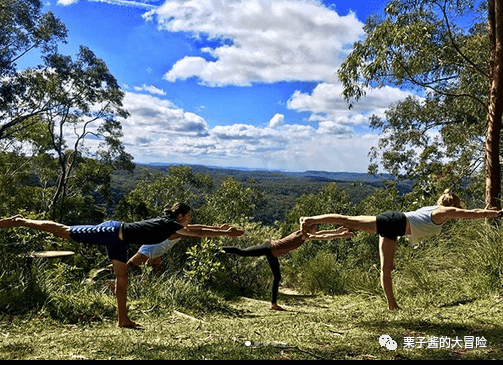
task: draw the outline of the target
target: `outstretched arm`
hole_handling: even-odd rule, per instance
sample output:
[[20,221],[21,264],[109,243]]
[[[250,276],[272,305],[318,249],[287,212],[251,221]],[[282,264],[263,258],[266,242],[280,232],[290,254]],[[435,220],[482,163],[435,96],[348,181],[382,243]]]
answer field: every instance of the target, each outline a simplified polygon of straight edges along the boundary
[[349,238],[354,236],[355,234],[345,227],[339,227],[338,229],[334,230],[321,231],[317,231],[314,233],[307,233],[307,238],[313,240],[321,240],[336,239]]
[[176,233],[182,236],[189,237],[213,237],[222,236],[237,237],[243,235],[245,231],[231,226],[225,227],[223,228],[219,227],[205,226],[193,225],[189,225],[184,228],[177,231]]
[[223,230],[227,230],[230,228],[232,228],[232,226],[228,224],[224,224],[217,226],[211,226],[199,224],[189,224],[185,227],[191,229],[204,229]]
[[314,216],[306,217],[301,217],[300,220],[301,229],[305,230],[308,227],[313,225],[328,224],[333,224],[334,222],[334,214],[325,214],[323,215]]
[[446,207],[440,206],[432,212],[432,219],[434,223],[438,224],[442,224],[451,219],[477,219],[490,218],[495,219],[501,216],[501,211],[496,210],[478,209],[474,209],[470,210],[453,207]]

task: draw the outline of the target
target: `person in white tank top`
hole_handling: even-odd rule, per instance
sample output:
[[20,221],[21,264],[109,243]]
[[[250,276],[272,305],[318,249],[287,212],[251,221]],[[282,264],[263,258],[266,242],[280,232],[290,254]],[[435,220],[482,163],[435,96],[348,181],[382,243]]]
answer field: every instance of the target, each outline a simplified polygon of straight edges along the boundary
[[443,224],[447,221],[453,219],[464,219],[501,218],[503,211],[483,209],[461,209],[461,199],[447,190],[438,200],[436,206],[422,208],[413,212],[388,212],[375,216],[348,216],[337,214],[329,214],[300,218],[301,229],[309,239],[331,239],[330,234],[322,231],[312,234],[308,233],[306,229],[311,225],[330,224],[346,227],[351,230],[359,230],[379,234],[379,244],[381,267],[381,285],[387,298],[389,310],[397,309],[397,304],[393,294],[391,273],[393,268],[393,264],[398,236],[408,236],[411,241],[415,243],[428,236],[440,233]]
[[424,207],[418,210],[412,212],[408,212],[404,213],[410,226],[410,235],[408,235],[409,240],[414,244],[420,242],[422,238],[438,234],[440,233],[442,228],[443,224],[437,224],[432,221],[432,212],[436,210],[439,206],[432,206]]

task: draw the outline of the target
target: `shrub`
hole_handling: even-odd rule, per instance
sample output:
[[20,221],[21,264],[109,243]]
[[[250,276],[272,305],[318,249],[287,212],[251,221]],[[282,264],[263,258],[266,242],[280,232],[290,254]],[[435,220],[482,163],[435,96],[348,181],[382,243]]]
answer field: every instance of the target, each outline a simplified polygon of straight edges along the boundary
[[343,294],[346,292],[344,282],[343,273],[343,269],[331,252],[323,251],[319,251],[314,258],[307,260],[298,276],[298,287],[299,291],[312,294],[319,293],[323,293],[331,295]]

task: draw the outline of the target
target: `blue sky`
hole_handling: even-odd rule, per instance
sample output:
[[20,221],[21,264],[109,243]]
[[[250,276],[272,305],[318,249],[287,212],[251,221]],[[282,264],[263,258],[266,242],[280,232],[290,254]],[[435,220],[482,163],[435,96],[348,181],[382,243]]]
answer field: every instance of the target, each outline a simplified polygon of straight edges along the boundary
[[316,170],[366,172],[369,148],[377,144],[378,134],[368,128],[368,119],[373,114],[381,115],[390,104],[407,96],[406,92],[391,88],[372,90],[351,111],[340,95],[341,88],[335,73],[355,41],[362,37],[364,21],[370,13],[382,13],[386,1],[244,0],[47,0],[44,10],[54,12],[68,27],[68,44],[60,46],[60,52],[75,57],[80,45],[86,45],[100,58],[104,60],[125,92],[124,105],[132,115],[122,123],[126,150],[134,156],[135,162],[183,163],[293,171]]

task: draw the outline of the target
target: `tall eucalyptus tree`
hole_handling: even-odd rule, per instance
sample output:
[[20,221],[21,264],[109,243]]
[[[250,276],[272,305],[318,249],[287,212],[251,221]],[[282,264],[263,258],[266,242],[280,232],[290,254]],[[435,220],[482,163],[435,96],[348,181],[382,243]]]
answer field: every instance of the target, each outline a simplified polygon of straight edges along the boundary
[[[371,126],[381,131],[380,145],[371,152],[372,161],[380,159],[383,167],[394,174],[421,179],[456,174],[459,184],[466,183],[462,179],[485,167],[485,206],[501,207],[501,185],[499,153],[501,118],[503,110],[502,67],[503,14],[500,0],[392,0],[387,3],[383,18],[375,16],[368,18],[365,25],[366,37],[355,44],[354,48],[338,71],[340,79],[344,86],[343,96],[352,104],[364,96],[367,88],[389,85],[415,90],[417,95],[389,107],[384,118],[375,116],[371,117]],[[369,169],[374,172],[377,166],[374,162]]]

